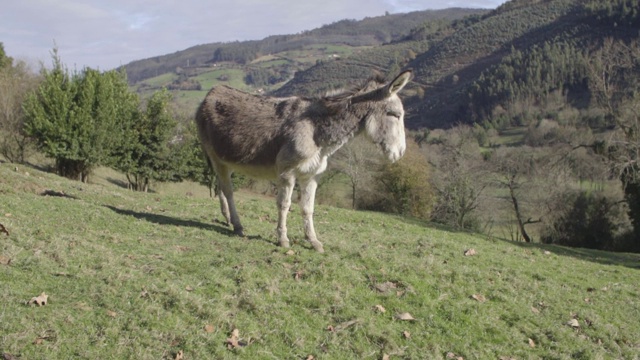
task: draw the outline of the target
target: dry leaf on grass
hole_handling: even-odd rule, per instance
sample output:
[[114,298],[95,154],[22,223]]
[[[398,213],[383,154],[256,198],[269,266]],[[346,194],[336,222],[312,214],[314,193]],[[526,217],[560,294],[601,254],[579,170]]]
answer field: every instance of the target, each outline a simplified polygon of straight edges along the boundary
[[397,288],[397,284],[389,281],[386,282],[378,284],[375,285],[375,289],[380,292],[383,293],[385,293],[393,289],[395,289]]
[[459,356],[452,352],[448,352],[446,355],[446,359],[464,360],[465,359],[461,356]]
[[577,319],[574,318],[574,319],[569,320],[567,323],[567,325],[573,328],[579,328],[580,326],[580,325]]
[[8,236],[10,235],[8,231],[4,225],[2,224],[0,224],[0,233],[3,233],[7,235]]
[[241,347],[247,346],[247,342],[240,339],[239,336],[239,331],[238,329],[234,329],[231,334],[229,338],[226,339],[226,344],[228,349],[235,349]]
[[535,345],[534,339],[533,341],[530,337],[528,340],[529,345],[531,348],[535,348],[536,344]]
[[464,256],[473,256],[477,254],[476,250],[472,248],[468,249],[464,251]]
[[183,360],[184,358],[184,354],[182,350],[181,350],[177,352],[175,356],[174,360]]
[[204,330],[208,333],[213,333],[215,331],[215,327],[213,325],[209,324],[208,324],[204,326]]
[[117,313],[113,311],[108,310],[107,313],[108,316],[114,318],[118,317],[117,316]]
[[374,310],[381,313],[385,313],[386,311],[386,310],[383,306],[378,304],[374,306]]
[[410,313],[406,312],[402,313],[399,313],[395,315],[394,316],[395,319],[405,321],[412,321],[416,320]]
[[28,305],[35,304],[39,306],[43,306],[47,304],[48,296],[43,291],[40,296],[36,297],[33,297],[30,301],[29,299]]
[[9,353],[3,353],[2,356],[2,360],[19,360],[19,357],[13,355]]
[[8,257],[1,255],[0,256],[0,265],[10,265],[11,261],[12,260]]
[[384,355],[383,353],[382,360],[390,360],[390,356],[389,355],[385,353]]
[[402,333],[403,337],[407,339],[411,338],[411,333],[408,331],[403,331]]
[[486,301],[487,299],[481,294],[474,294],[470,297],[477,301],[482,303]]
[[350,327],[359,323],[361,321],[357,319],[355,319],[353,320],[347,321],[336,325],[333,331],[335,332],[339,332],[344,330]]
[[315,360],[315,357],[313,355],[309,355],[304,359],[307,360]]
[[293,250],[288,250],[285,254],[290,256],[295,255],[295,251]]
[[186,286],[185,289],[186,291],[191,292],[195,289],[190,286]]
[[535,307],[532,306],[531,309],[532,312],[536,314],[539,314],[540,312],[540,310]]

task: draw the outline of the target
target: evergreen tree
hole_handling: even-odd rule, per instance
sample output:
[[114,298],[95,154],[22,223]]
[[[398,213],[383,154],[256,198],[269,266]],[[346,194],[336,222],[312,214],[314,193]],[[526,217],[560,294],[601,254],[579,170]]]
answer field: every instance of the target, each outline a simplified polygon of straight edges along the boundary
[[43,81],[36,91],[29,95],[24,103],[26,132],[35,139],[38,148],[48,156],[55,159],[57,172],[62,176],[86,182],[92,169],[108,162],[112,150],[120,137],[120,123],[129,121],[137,105],[137,97],[129,92],[126,77],[121,73],[114,71],[103,73],[87,68],[79,73],[71,75],[62,63],[55,48],[53,54],[53,70],[42,69]]

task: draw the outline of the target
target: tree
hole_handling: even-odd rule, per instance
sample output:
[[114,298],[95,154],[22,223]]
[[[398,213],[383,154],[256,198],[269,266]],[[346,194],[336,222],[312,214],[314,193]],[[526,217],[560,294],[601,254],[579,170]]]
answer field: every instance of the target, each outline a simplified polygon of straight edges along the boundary
[[161,181],[180,180],[182,179],[177,168],[181,159],[171,150],[177,148],[180,142],[178,138],[173,144],[177,124],[169,110],[169,105],[172,95],[165,89],[153,94],[146,104],[146,110],[137,112],[137,114],[124,130],[124,137],[126,141],[122,142],[116,149],[115,161],[113,166],[126,174],[130,188],[139,191],[148,191],[151,180]]
[[338,172],[347,176],[349,182],[351,193],[351,205],[353,209],[357,209],[357,204],[363,184],[367,183],[371,176],[371,169],[376,165],[371,156],[371,152],[376,150],[362,138],[356,138],[347,145],[339,150],[339,151],[333,159],[333,166]]
[[48,156],[55,159],[57,172],[62,176],[87,182],[89,174],[95,167],[109,162],[113,149],[122,139],[122,124],[128,123],[135,112],[138,103],[137,96],[130,92],[124,73],[113,71],[103,73],[86,67],[82,72],[71,75],[63,65],[54,48],[53,53],[53,69],[42,68],[41,74],[43,79],[39,87],[28,96],[24,104],[26,133],[34,138],[39,149]]
[[26,158],[33,147],[32,141],[25,132],[24,127],[25,115],[22,106],[23,101],[29,92],[33,91],[37,85],[38,78],[32,73],[24,62],[18,62],[15,66],[11,66],[11,61],[2,60],[4,58],[2,47],[0,42],[0,135],[0,154],[4,156],[8,161],[21,163],[25,162]]
[[615,125],[617,132],[609,139],[606,154],[612,166],[622,183],[636,237],[640,236],[640,83],[639,76],[640,62],[640,48],[637,43],[628,44],[608,38],[604,40],[601,48],[589,53],[590,61],[588,69],[590,91],[594,94],[594,105],[604,109],[607,121]]
[[475,131],[467,126],[459,126],[448,131],[433,144],[428,144],[427,155],[434,170],[432,177],[432,183],[436,191],[437,199],[432,215],[434,221],[460,228],[476,228],[480,223],[474,214],[479,205],[480,199],[489,183],[488,176]]

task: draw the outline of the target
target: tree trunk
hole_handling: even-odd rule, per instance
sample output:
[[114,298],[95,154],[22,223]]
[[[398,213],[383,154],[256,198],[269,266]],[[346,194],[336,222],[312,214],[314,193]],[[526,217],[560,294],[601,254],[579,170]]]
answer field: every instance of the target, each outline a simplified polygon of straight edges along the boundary
[[513,205],[515,214],[519,229],[526,243],[533,242],[525,229],[525,224],[522,218],[519,207],[517,199],[515,195],[513,180],[513,177],[508,184],[510,195]]

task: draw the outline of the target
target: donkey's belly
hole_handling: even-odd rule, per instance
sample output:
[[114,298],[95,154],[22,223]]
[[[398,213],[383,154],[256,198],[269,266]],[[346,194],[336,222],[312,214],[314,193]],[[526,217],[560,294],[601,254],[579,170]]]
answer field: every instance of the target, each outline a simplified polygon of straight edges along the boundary
[[238,164],[236,163],[225,163],[226,166],[234,172],[242,174],[248,176],[252,178],[261,179],[273,180],[277,178],[277,174],[276,167],[272,165],[270,166]]

